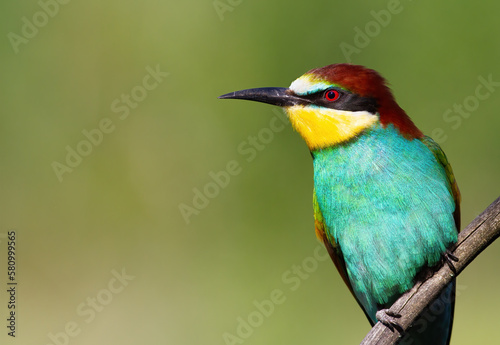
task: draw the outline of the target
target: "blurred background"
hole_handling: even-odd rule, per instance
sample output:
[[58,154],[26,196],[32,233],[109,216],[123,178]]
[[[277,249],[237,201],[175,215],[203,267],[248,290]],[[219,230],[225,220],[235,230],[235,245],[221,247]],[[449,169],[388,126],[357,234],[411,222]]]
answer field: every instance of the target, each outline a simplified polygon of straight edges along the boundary
[[[227,0],[187,2],[175,1],[95,1],[31,0],[21,2],[4,1],[0,6],[0,61],[0,141],[1,163],[0,226],[0,319],[7,320],[7,231],[17,231],[16,340],[7,335],[6,326],[0,332],[0,343],[35,344],[358,344],[371,327],[314,236],[312,208],[312,161],[306,146],[289,125],[272,118],[285,119],[280,111],[259,103],[217,100],[218,95],[239,89],[264,86],[285,86],[311,68],[339,62],[352,62],[374,68],[389,80],[399,103],[425,133],[434,136],[448,155],[462,191],[463,227],[500,195],[499,172],[500,89],[498,4],[479,2],[444,3],[425,1],[300,2]],[[452,344],[491,343],[498,337],[500,241],[481,254],[460,277]],[[476,89],[485,79],[488,85],[478,99]]]

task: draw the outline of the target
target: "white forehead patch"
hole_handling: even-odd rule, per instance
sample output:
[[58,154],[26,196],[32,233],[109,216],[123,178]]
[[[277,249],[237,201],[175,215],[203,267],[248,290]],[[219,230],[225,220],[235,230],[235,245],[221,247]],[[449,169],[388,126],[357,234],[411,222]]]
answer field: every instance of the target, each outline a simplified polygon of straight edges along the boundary
[[305,95],[313,93],[321,90],[325,90],[333,85],[327,83],[319,81],[312,81],[310,77],[306,75],[298,78],[292,82],[289,88],[297,95]]

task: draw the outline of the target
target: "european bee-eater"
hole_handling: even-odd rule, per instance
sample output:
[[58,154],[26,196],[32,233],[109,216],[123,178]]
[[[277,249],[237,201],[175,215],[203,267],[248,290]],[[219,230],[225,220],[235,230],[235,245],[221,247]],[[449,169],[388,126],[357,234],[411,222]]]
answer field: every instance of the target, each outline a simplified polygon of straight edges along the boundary
[[[418,273],[424,268],[436,265],[451,246],[457,241],[460,219],[460,194],[451,168],[444,153],[437,143],[421,132],[395,100],[385,80],[376,71],[352,64],[335,64],[311,70],[292,82],[289,88],[258,88],[233,92],[219,97],[226,99],[243,99],[262,102],[283,107],[293,127],[304,139],[313,156],[314,178],[313,204],[316,235],[325,245],[340,274],[372,324],[379,320],[389,326],[397,324],[396,313],[387,310],[398,297],[413,286]],[[409,330],[411,344],[449,344],[452,326],[454,302],[453,297],[426,327],[415,327]],[[454,280],[446,289],[454,296],[455,284]]]

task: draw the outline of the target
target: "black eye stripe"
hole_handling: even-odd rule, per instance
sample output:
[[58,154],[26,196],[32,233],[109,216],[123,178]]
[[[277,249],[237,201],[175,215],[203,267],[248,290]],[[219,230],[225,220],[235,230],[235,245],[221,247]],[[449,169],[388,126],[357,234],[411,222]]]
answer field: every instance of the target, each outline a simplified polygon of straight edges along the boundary
[[332,90],[337,91],[339,94],[339,98],[342,98],[345,93],[346,95],[346,91],[339,88],[327,88],[329,89],[322,90],[309,94],[301,96],[303,98],[308,100],[313,103],[314,103],[320,100],[324,99],[325,95],[326,92]]
[[[375,98],[367,97],[363,97],[337,87],[319,91],[308,95],[300,96],[309,104],[313,104],[322,107],[348,111],[367,111],[373,114],[377,114],[378,105]],[[338,96],[336,100],[330,102],[326,97],[326,92],[332,90],[338,92]]]

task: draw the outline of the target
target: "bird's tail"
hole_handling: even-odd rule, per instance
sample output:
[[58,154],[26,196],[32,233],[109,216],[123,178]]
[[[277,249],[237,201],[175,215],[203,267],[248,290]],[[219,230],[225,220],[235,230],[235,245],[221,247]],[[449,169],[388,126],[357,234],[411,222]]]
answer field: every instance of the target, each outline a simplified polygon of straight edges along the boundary
[[453,321],[455,298],[456,282],[452,281],[443,291],[436,300],[427,307],[408,330],[406,334],[398,343],[400,345],[448,345],[450,341]]

